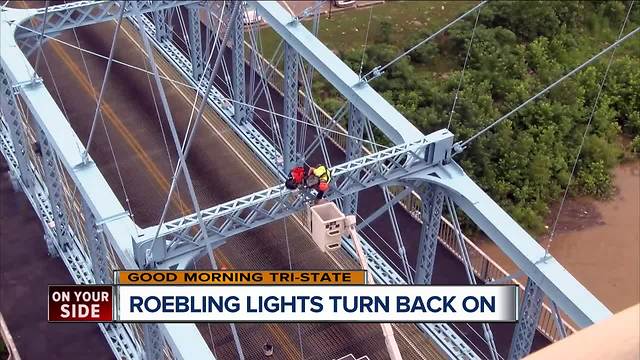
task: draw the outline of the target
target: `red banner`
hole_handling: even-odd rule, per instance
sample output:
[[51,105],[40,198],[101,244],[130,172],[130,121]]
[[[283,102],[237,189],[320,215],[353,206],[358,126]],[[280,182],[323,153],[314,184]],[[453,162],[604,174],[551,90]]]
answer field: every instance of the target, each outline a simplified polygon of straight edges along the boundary
[[113,287],[109,285],[49,285],[48,320],[51,322],[109,322],[113,320]]

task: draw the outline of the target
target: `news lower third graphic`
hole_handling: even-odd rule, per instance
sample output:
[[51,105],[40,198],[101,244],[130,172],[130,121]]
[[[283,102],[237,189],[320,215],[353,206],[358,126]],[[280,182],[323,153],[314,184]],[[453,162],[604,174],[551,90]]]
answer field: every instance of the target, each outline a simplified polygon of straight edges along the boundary
[[218,322],[475,322],[516,322],[518,315],[518,289],[513,285],[469,286],[396,285],[390,286],[366,284],[366,273],[360,270],[352,271],[115,271],[116,284],[110,285],[86,285],[66,286],[50,285],[49,290],[49,321],[56,322]]

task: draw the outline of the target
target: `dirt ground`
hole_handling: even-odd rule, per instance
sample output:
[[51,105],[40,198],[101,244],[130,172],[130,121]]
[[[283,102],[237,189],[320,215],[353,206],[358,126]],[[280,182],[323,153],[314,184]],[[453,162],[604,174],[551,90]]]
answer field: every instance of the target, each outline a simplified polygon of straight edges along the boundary
[[[615,180],[616,192],[612,199],[605,201],[596,201],[585,199],[573,199],[566,202],[558,224],[558,228],[550,249],[551,254],[608,307],[615,313],[639,302],[640,296],[640,160],[622,165],[615,169]],[[507,270],[512,273],[515,267],[501,251],[490,241],[482,241],[479,246]],[[540,237],[540,242],[544,247],[547,243],[547,237]],[[557,207],[550,213],[556,214]],[[549,226],[553,225],[550,219]]]

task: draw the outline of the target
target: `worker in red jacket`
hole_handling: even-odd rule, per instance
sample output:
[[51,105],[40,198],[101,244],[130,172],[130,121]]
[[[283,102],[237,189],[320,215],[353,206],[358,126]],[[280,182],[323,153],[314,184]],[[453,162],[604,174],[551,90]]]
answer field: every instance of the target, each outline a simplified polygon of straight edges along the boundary
[[331,179],[330,171],[328,169],[325,165],[320,164],[315,167],[309,167],[308,171],[305,171],[304,167],[299,166],[292,168],[285,183],[286,188],[293,190],[303,188],[312,188],[317,191],[316,203],[320,201],[323,197],[325,192],[329,189],[329,183]]
[[285,186],[289,189],[293,190],[305,186],[306,175],[303,167],[297,166],[299,167],[295,167],[290,171],[288,179],[285,182]]

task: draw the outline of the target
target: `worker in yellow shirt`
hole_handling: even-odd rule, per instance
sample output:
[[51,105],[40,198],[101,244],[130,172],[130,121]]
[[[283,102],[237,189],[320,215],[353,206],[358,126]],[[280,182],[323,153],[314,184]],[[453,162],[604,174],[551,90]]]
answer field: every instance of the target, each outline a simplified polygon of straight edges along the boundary
[[324,165],[320,164],[315,167],[310,167],[308,172],[307,179],[307,187],[311,187],[317,191],[316,203],[323,198],[324,194],[329,188],[329,184],[331,180],[330,170]]

